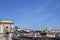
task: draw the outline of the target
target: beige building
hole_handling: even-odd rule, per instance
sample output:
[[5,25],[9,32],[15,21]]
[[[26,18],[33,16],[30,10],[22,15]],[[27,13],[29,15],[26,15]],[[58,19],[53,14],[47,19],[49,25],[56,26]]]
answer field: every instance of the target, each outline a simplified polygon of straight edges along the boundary
[[8,31],[9,33],[9,40],[11,40],[13,29],[13,25],[14,27],[13,23],[14,24],[12,20],[0,20],[0,40],[6,40],[6,36],[5,31]]

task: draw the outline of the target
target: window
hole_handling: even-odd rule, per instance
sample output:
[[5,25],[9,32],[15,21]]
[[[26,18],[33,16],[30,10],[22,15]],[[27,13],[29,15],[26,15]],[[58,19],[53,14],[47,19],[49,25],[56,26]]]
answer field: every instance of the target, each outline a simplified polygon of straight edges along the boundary
[[6,29],[8,29],[8,26],[6,26]]

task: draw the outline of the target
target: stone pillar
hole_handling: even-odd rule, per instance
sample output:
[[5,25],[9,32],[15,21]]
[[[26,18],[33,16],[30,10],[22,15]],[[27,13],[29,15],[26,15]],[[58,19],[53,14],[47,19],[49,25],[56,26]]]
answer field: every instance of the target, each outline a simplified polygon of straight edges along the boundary
[[6,36],[5,38],[4,34],[0,33],[0,40],[6,40]]
[[12,40],[13,34],[13,32],[10,32],[9,35],[9,40]]
[[4,33],[4,29],[3,24],[0,24],[0,33]]

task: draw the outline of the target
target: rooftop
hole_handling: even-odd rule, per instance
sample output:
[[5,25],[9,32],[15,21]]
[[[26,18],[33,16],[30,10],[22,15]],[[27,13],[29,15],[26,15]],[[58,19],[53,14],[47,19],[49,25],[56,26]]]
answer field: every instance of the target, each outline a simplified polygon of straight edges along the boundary
[[0,20],[0,23],[13,23],[13,20]]

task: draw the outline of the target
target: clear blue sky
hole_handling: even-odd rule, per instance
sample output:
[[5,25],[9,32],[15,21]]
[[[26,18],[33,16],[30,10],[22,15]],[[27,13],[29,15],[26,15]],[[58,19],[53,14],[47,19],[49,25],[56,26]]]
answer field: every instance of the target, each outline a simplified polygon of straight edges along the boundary
[[[55,29],[60,29],[60,0],[0,0],[0,20],[14,20],[15,25],[16,25],[23,29],[27,29],[38,30],[45,28],[43,27]],[[51,26],[51,27],[50,28],[50,26]]]

